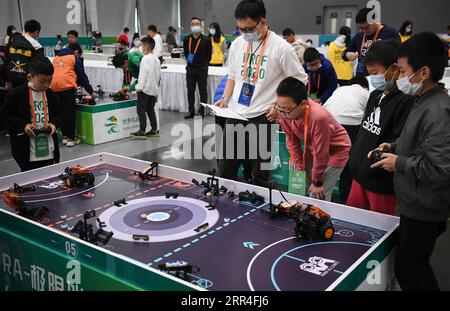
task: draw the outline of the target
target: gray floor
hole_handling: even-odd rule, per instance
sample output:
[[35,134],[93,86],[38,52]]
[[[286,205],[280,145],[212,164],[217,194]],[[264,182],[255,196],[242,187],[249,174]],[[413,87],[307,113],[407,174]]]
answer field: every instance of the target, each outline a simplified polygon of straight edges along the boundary
[[[80,145],[73,148],[61,147],[61,161],[66,161],[102,152],[107,152],[139,159],[156,162],[171,166],[199,172],[206,173],[210,170],[215,167],[215,160],[178,160],[173,158],[171,154],[171,147],[173,142],[180,137],[171,135],[172,129],[175,124],[183,123],[190,127],[191,132],[197,134],[187,142],[192,146],[197,141],[202,139],[201,133],[195,133],[193,120],[184,121],[182,114],[173,112],[161,111],[160,115],[161,129],[161,137],[142,140],[125,139],[120,141],[95,146],[85,145]],[[439,239],[432,259],[432,263],[437,277],[442,289],[449,291],[450,289],[450,222],[448,231]],[[19,168],[15,162],[11,157],[9,139],[4,136],[0,136],[0,177],[9,175],[20,172]],[[214,118],[208,117],[203,120],[203,124],[214,123]]]

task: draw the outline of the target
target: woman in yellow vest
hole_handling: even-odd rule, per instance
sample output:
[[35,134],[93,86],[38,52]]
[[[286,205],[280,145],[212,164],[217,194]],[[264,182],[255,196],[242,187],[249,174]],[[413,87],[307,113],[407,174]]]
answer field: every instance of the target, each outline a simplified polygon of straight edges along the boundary
[[347,62],[342,59],[342,54],[347,48],[350,43],[351,39],[351,28],[344,26],[339,30],[339,35],[335,41],[331,43],[328,49],[327,58],[332,64],[336,72],[338,79],[338,83],[340,86],[344,86],[348,84],[349,80],[353,79],[353,67],[352,62]]
[[399,33],[401,40],[402,43],[408,40],[412,36],[413,32],[413,23],[410,21],[405,21],[402,25],[400,29],[399,28]]
[[217,23],[212,23],[209,28],[209,31],[213,50],[212,53],[212,57],[210,62],[210,66],[216,66],[220,67],[223,66],[225,57],[226,45],[225,47],[226,40],[221,31],[220,25]]

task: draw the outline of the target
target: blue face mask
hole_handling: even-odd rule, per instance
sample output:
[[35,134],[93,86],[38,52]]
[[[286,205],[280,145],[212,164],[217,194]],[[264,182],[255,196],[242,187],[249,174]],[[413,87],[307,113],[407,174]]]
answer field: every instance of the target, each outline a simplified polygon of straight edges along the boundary
[[242,35],[245,41],[250,42],[248,43],[253,43],[258,41],[259,40],[259,36],[258,32],[252,32],[250,33],[243,33]]
[[374,75],[371,75],[370,78],[372,86],[377,90],[381,90],[383,91],[393,86],[393,82],[391,81],[387,82],[385,79],[385,75],[390,70],[388,69],[385,74]]

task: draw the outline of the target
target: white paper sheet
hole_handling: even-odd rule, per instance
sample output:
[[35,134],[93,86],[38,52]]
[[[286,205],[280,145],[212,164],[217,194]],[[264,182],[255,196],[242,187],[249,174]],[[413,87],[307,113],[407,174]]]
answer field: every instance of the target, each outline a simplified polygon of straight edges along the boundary
[[202,103],[200,104],[206,108],[209,108],[216,116],[225,118],[230,119],[235,119],[240,120],[247,121],[249,120],[245,118],[240,115],[233,110],[229,108],[223,108],[217,107],[219,106],[204,104]]

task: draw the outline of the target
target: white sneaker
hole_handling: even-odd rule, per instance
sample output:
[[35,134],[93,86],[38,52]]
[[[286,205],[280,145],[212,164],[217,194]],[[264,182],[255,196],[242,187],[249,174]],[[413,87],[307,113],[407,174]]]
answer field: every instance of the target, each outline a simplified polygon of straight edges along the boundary
[[66,146],[69,147],[73,147],[77,145],[81,144],[81,140],[77,138],[78,139],[73,140],[69,139],[68,138]]
[[63,145],[67,145],[68,142],[68,138],[66,137],[65,136],[62,140]]

